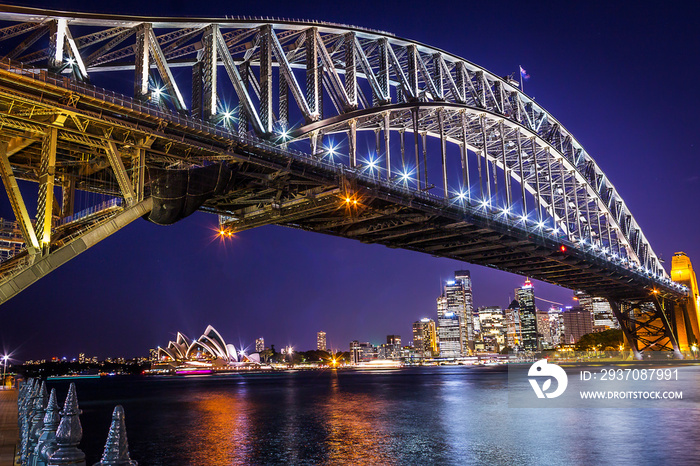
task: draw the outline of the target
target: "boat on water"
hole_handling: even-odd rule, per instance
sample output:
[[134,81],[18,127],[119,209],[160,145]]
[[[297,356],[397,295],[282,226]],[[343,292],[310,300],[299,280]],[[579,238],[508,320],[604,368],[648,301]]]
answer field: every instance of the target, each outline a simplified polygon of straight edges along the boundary
[[359,363],[352,367],[356,369],[398,369],[404,367],[404,363],[400,361],[393,360],[379,359]]

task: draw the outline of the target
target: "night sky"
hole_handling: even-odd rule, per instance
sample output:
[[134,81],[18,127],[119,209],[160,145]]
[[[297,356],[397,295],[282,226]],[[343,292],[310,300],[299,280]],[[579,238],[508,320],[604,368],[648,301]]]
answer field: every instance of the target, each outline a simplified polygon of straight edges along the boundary
[[[266,227],[243,232],[225,245],[215,238],[216,217],[198,213],[171,227],[162,227],[140,220],[89,250],[0,307],[0,345],[18,360],[59,356],[146,356],[148,349],[165,344],[179,331],[196,338],[211,323],[230,344],[252,346],[258,336],[279,348],[290,344],[299,350],[313,349],[318,330],[327,331],[329,346],[346,351],[351,339],[383,344],[386,334],[400,334],[405,342],[411,340],[411,322],[426,316],[436,318],[435,301],[440,292],[440,281],[461,268],[472,272],[475,305],[506,305],[525,278],[460,262],[281,227]],[[60,9],[91,12],[171,16],[257,15],[322,20],[385,30],[457,54],[501,76],[515,72],[521,64],[531,76],[524,88],[578,139],[615,184],[668,270],[673,252],[683,250],[700,265],[698,206],[700,195],[700,151],[695,137],[700,133],[700,60],[700,36],[697,31],[698,6],[693,2],[526,2],[437,2],[375,1],[341,2],[250,2],[60,1]],[[572,291],[536,282],[537,296],[571,305]],[[28,6],[57,8],[55,1],[17,2]],[[12,218],[6,197],[1,197],[0,214]]]

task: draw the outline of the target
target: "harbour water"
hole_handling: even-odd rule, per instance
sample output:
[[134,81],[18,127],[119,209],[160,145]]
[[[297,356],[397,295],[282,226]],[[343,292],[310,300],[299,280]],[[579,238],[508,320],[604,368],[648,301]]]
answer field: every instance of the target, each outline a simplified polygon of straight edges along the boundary
[[[118,377],[76,380],[84,437],[80,447],[86,452],[88,465],[98,461],[106,438],[112,409],[117,404],[123,404],[132,458],[142,466],[156,465],[309,464],[539,464],[697,464],[700,459],[700,406],[696,395],[680,401],[678,409],[521,409],[508,407],[508,376],[506,366],[482,367],[451,366],[410,368],[381,371],[320,371],[188,377]],[[676,388],[694,395],[700,388],[700,367],[686,366]],[[48,385],[57,389],[60,399],[64,399],[69,382],[57,381]]]

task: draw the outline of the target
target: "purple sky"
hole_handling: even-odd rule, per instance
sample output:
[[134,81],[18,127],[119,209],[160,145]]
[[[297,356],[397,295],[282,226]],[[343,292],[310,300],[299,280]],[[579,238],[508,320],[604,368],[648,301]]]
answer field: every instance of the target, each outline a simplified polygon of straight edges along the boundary
[[[178,330],[197,338],[208,324],[215,326],[229,343],[251,345],[259,335],[278,348],[290,343],[300,350],[315,348],[315,332],[326,330],[330,347],[346,350],[351,339],[382,343],[387,334],[399,334],[409,342],[412,322],[424,316],[434,317],[440,281],[460,269],[472,270],[475,305],[505,305],[525,278],[460,262],[279,227],[266,227],[241,233],[224,245],[214,238],[215,216],[197,214],[171,227],[160,227],[141,220],[114,235],[0,307],[0,344],[20,360],[58,356],[75,357],[79,351],[101,357],[146,355],[149,348],[166,344]],[[700,197],[700,159],[695,137],[700,133],[700,93],[695,89],[700,78],[700,39],[696,30],[698,7],[691,2],[674,2],[671,7],[645,2],[464,2],[458,9],[455,2],[307,2],[96,2],[63,1],[61,9],[124,14],[192,16],[257,15],[325,20],[384,30],[452,52],[503,76],[517,71],[519,63],[532,75],[524,89],[575,135],[615,184],[654,248],[670,268],[671,254],[681,249],[700,262],[698,207],[694,204]],[[536,282],[536,295],[571,305],[572,291]],[[30,6],[56,7],[53,1],[23,2]],[[3,196],[0,214],[8,216],[7,200]]]

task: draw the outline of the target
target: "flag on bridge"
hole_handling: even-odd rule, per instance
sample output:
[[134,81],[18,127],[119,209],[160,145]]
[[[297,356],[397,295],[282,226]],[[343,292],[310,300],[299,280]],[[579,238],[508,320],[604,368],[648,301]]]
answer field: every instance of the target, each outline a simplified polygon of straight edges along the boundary
[[520,88],[524,93],[523,79],[527,80],[531,77],[530,76],[524,68],[520,65],[519,64],[520,76]]
[[530,78],[530,76],[523,67],[519,65],[519,67],[521,78],[523,78],[526,80]]

